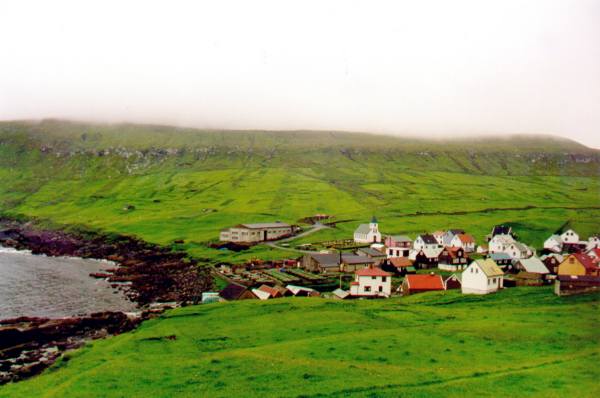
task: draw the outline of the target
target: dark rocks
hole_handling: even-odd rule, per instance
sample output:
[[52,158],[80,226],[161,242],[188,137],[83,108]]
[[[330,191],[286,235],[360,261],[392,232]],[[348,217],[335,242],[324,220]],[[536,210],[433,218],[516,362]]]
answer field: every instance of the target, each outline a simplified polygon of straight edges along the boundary
[[[140,315],[133,317],[121,312],[102,312],[80,317],[53,319],[38,317],[21,317],[0,321],[0,384],[36,375],[56,361],[64,351],[81,347],[87,340],[98,339],[132,330],[143,320],[159,316],[164,310],[179,305],[199,302],[202,292],[212,289],[213,280],[208,269],[199,267],[196,261],[188,258],[185,253],[172,251],[167,248],[145,242],[133,237],[117,235],[107,235],[91,232],[69,233],[58,231],[37,229],[31,224],[12,220],[0,219],[0,245],[50,256],[70,256],[86,258],[105,259],[120,265],[102,273],[89,274],[93,277],[107,279],[113,288],[123,291],[128,298],[147,308]],[[149,305],[158,302],[168,302],[173,304],[161,305]],[[176,339],[174,335],[166,338]]]

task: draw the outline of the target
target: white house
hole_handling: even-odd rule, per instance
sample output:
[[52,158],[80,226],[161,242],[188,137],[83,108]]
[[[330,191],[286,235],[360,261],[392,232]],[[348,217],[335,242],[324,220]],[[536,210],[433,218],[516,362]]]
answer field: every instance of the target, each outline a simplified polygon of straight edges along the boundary
[[240,224],[220,232],[220,241],[239,242],[249,242],[247,243],[273,240],[292,235],[293,231],[293,227],[291,225],[277,221],[273,223]]
[[513,259],[521,259],[528,258],[533,256],[534,252],[531,248],[524,244],[519,242],[512,242],[504,252],[508,254]]
[[433,235],[429,234],[418,235],[413,244],[414,251],[419,251],[425,249],[436,249],[440,247],[440,245]]
[[560,253],[562,252],[563,242],[560,236],[556,234],[554,234],[544,241],[544,249],[551,251],[555,253]]
[[466,234],[457,234],[453,236],[453,237],[450,243],[450,247],[456,247],[463,248],[467,253],[471,253],[475,251],[475,241],[472,235]]
[[391,294],[391,278],[392,274],[384,271],[380,268],[374,266],[371,266],[355,271],[355,281],[351,283],[350,290],[351,296],[376,297],[389,297]]
[[461,281],[462,294],[486,294],[495,292],[503,287],[503,272],[496,264],[493,260],[489,259],[479,260],[474,261],[463,271]]
[[589,237],[586,245],[586,249],[589,250],[596,248],[600,248],[600,235],[593,235]]
[[563,243],[575,244],[579,243],[579,236],[574,230],[570,229],[568,229],[561,234],[560,237]]
[[451,246],[451,243],[455,235],[464,234],[465,232],[464,230],[460,229],[451,229],[446,231],[442,237],[442,243],[440,243],[444,246]]
[[371,222],[368,224],[362,224],[355,230],[354,235],[354,241],[357,243],[378,243],[382,241],[381,234],[378,229],[378,224],[377,220],[375,216],[373,216]]
[[443,243],[443,239],[445,232],[446,231],[439,230],[432,233],[432,234],[439,244],[442,245]]
[[488,244],[488,251],[491,255],[491,253],[496,253],[505,252],[511,244],[515,242],[515,240],[512,235],[506,234],[499,234],[492,237]]

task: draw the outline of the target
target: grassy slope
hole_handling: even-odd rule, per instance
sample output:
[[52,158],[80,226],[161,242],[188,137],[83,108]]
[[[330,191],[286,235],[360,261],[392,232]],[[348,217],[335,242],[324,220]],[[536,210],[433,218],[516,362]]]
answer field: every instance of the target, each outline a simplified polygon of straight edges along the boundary
[[[285,257],[288,253],[260,246],[239,254],[208,249],[204,243],[217,238],[219,229],[238,223],[278,219],[291,222],[320,211],[356,221],[303,239],[309,241],[350,236],[357,224],[377,213],[383,233],[407,233],[411,235],[433,229],[456,227],[466,228],[481,240],[494,223],[512,222],[525,241],[540,246],[546,236],[568,220],[585,236],[600,229],[598,152],[569,141],[521,137],[505,140],[449,143],[429,142],[363,134],[296,132],[212,132],[149,126],[102,126],[56,122],[46,122],[41,124],[3,123],[0,127],[0,212],[37,217],[60,224],[93,227],[109,231],[131,233],[157,243],[168,244],[177,239],[185,239],[184,249],[197,256],[220,260],[238,260],[251,257]],[[595,160],[590,163],[575,163],[564,153],[592,156]],[[159,150],[178,149],[176,154],[166,155]],[[123,211],[125,204],[135,205],[135,211]]]
[[[515,288],[485,297],[462,296],[457,292],[432,293],[388,300],[343,302],[320,299],[294,298],[262,302],[235,302],[184,308],[169,312],[160,319],[147,322],[134,332],[93,343],[34,379],[0,388],[0,397],[83,397],[87,396],[128,397],[210,396],[371,397],[425,396],[429,397],[502,396],[592,397],[600,394],[597,381],[600,350],[597,343],[600,338],[598,296],[558,298],[547,288]],[[177,336],[175,341],[155,339],[173,334]]]

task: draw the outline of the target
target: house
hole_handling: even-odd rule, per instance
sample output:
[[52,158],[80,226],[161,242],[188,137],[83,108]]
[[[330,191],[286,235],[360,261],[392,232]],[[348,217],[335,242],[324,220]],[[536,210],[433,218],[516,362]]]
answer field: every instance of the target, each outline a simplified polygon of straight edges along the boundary
[[445,290],[444,282],[441,275],[437,275],[432,273],[433,274],[425,274],[407,275],[404,280],[402,286],[402,294],[407,295],[424,292],[430,291],[434,291]]
[[488,247],[489,253],[496,253],[505,252],[511,244],[515,242],[515,240],[512,235],[506,234],[497,234],[491,238],[491,239],[488,243]]
[[307,253],[301,258],[300,263],[302,268],[312,272],[325,273],[331,273],[340,272],[341,256],[339,253]]
[[374,259],[366,256],[360,255],[347,254],[343,253],[341,259],[340,271],[348,273],[353,272],[360,269],[378,264],[380,261]]
[[596,234],[598,235],[593,235],[589,237],[586,245],[586,249],[589,250],[596,248],[600,248],[600,235]]
[[579,242],[579,235],[572,229],[567,229],[567,230],[561,233],[560,235],[561,241],[565,244],[578,244]]
[[539,258],[535,257],[531,257],[529,258],[516,260],[512,267],[513,272],[525,272],[533,274],[537,274],[542,276],[546,275],[550,273],[548,269],[543,262]]
[[376,243],[381,242],[381,234],[378,229],[378,222],[375,216],[373,216],[369,224],[362,224],[355,230],[354,235],[354,241],[357,243]]
[[286,288],[290,293],[292,295],[297,297],[302,296],[300,297],[309,296],[320,296],[319,292],[313,289],[301,286],[291,285],[287,285]]
[[466,233],[465,232],[465,231],[461,229],[450,229],[446,231],[442,237],[442,241],[441,245],[444,246],[451,246],[452,239],[453,239],[455,235],[462,234]]
[[518,259],[528,258],[532,256],[534,252],[531,248],[524,244],[519,242],[514,242],[509,245],[505,251],[513,260]]
[[503,287],[503,272],[496,264],[493,260],[489,259],[473,261],[462,273],[462,294],[486,294],[495,292]]
[[508,235],[514,237],[511,226],[501,225],[497,225],[492,228],[491,234],[487,235],[487,240],[488,242],[494,237],[497,235]]
[[439,256],[443,249],[444,248],[439,247],[434,248],[426,248],[419,250],[413,250],[409,256],[409,259],[413,260],[416,268],[424,269],[429,268],[434,268],[438,266]]
[[502,252],[498,252],[500,253],[493,253],[488,256],[491,259],[500,267],[503,268],[506,266],[510,266],[512,263],[512,257],[506,253]]
[[395,235],[393,236],[389,236],[385,238],[386,253],[388,258],[399,257],[408,257],[412,244],[412,240],[408,236],[402,235]]
[[438,230],[430,234],[435,238],[439,245],[443,245],[443,238],[446,231]]
[[382,263],[387,257],[388,256],[384,253],[376,249],[370,247],[366,247],[364,248],[360,248],[356,250],[356,254],[359,255],[368,257],[374,260],[376,260],[376,264],[378,265]]
[[291,225],[277,221],[273,223],[240,224],[230,228],[221,231],[220,236],[220,241],[252,243],[279,239],[284,237],[291,236],[294,231]]
[[450,247],[459,247],[464,249],[467,253],[471,253],[475,251],[475,241],[472,235],[462,233],[464,234],[458,234],[454,235],[450,243]]
[[561,235],[554,234],[549,237],[549,238],[545,240],[544,245],[543,244],[544,249],[554,253],[560,253],[562,252],[563,244],[562,240],[560,236]]
[[257,289],[252,289],[252,293],[256,295],[259,299],[264,300],[283,297],[290,294],[286,288],[280,287],[273,287],[263,284]]
[[561,262],[564,261],[564,257],[560,254],[553,253],[551,254],[543,255],[539,258],[544,264],[546,267],[550,272],[550,273],[555,274],[558,272],[558,267]]
[[594,258],[582,253],[575,253],[567,256],[558,267],[558,275],[577,275],[600,276],[600,269],[598,266],[599,263]]
[[444,281],[445,288],[446,290],[455,289],[460,289],[462,285],[462,273],[455,273],[447,277]]
[[435,249],[441,247],[440,245],[434,237],[430,234],[423,234],[418,236],[414,242],[413,246],[414,250],[418,251],[424,249]]
[[555,294],[562,296],[587,293],[600,291],[600,277],[596,276],[574,275],[558,275],[555,285]]
[[461,247],[444,247],[438,257],[438,268],[443,270],[452,271],[462,270],[467,266],[468,258],[466,255],[465,250]]
[[355,281],[351,283],[350,292],[350,296],[363,297],[389,297],[391,294],[391,280],[392,274],[384,271],[378,267],[374,266],[369,266],[355,271]]
[[396,271],[401,275],[405,275],[408,273],[415,273],[416,270],[413,264],[413,261],[406,257],[395,257],[388,260],[388,261],[391,266],[395,267]]
[[233,283],[228,284],[223,290],[221,290],[219,294],[222,299],[229,301],[250,299],[254,299],[258,298],[251,292],[251,290],[244,286]]

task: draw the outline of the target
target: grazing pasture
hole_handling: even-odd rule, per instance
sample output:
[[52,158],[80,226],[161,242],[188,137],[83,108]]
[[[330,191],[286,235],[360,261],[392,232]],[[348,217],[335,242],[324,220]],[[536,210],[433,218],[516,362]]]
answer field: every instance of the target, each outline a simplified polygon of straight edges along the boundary
[[289,298],[266,301],[255,300],[192,306],[171,311],[132,332],[92,343],[68,355],[40,376],[0,388],[0,397],[35,396],[48,397],[142,397],[199,396],[222,397],[240,396],[315,397],[381,397],[548,396],[591,397],[600,395],[597,364],[600,357],[599,296],[559,297],[552,294],[550,287],[538,288],[511,288],[489,296],[464,296],[455,291],[425,293],[408,297],[383,300],[339,301],[315,298]]

